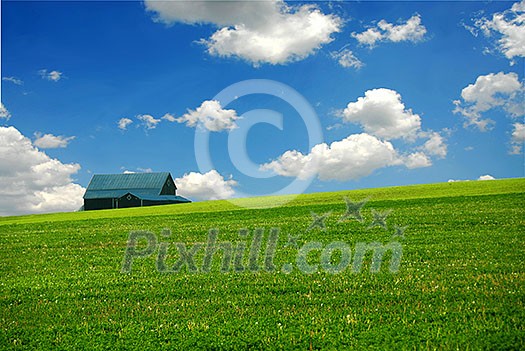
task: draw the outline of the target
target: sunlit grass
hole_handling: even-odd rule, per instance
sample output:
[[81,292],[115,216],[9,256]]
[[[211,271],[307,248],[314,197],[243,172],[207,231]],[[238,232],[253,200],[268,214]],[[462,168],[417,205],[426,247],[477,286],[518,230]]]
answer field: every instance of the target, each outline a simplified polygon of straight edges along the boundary
[[[216,201],[157,207],[0,218],[0,348],[41,349],[192,349],[196,348],[229,349],[261,348],[298,349],[420,349],[523,349],[525,337],[525,179],[453,183],[301,195],[283,207],[250,209],[224,201]],[[266,237],[271,227],[281,228],[274,272],[219,273],[220,260],[216,258],[211,273],[191,274],[184,270],[173,274],[160,274],[155,267],[156,255],[134,261],[132,274],[121,274],[120,270],[129,232],[133,230],[152,230],[162,242],[205,243],[209,228],[219,228],[221,241],[240,242],[238,230],[264,228]],[[386,268],[376,275],[366,270],[356,275],[349,271],[334,275],[324,272],[307,275],[295,270],[288,275],[279,271],[283,264],[293,262],[298,250],[285,246],[289,235],[298,237],[299,246],[308,241],[345,241],[352,247],[357,242],[402,240],[403,256],[399,272],[392,275]],[[356,200],[370,198],[363,211],[365,223],[338,221],[345,210],[344,195]],[[371,210],[393,210],[388,219],[389,231],[379,228],[365,229],[372,219]],[[326,221],[327,231],[307,230],[311,222],[311,210],[319,214],[333,211]],[[274,202],[271,198],[236,200],[261,207]],[[407,226],[404,239],[393,239],[393,225]],[[172,237],[163,239],[159,234],[164,227],[172,230]],[[177,259],[174,247],[166,262],[173,264]]]

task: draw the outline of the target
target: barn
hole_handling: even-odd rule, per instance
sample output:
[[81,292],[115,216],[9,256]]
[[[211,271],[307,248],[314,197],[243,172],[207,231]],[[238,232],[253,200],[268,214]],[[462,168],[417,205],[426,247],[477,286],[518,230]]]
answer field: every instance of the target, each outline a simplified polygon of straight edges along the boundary
[[93,210],[123,208],[148,206],[183,203],[187,203],[191,201],[183,197],[175,195],[177,188],[171,174],[167,172],[160,173],[141,173],[119,174],[98,174],[93,176],[86,190],[84,197],[84,210]]

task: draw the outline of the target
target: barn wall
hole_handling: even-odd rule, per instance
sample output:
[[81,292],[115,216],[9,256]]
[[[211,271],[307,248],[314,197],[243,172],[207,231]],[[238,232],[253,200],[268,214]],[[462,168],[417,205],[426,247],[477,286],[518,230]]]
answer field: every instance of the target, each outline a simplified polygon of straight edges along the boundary
[[85,199],[84,202],[84,210],[86,211],[90,210],[111,209],[113,208],[113,203],[112,199],[108,198],[110,199]]
[[[160,194],[161,195],[176,195],[176,187],[173,181],[169,179],[168,179],[163,186],[162,190]],[[170,180],[169,183],[168,185],[168,180]]]
[[123,196],[117,200],[118,202],[118,208],[141,207],[141,200],[137,197],[133,196],[128,200],[127,196]]

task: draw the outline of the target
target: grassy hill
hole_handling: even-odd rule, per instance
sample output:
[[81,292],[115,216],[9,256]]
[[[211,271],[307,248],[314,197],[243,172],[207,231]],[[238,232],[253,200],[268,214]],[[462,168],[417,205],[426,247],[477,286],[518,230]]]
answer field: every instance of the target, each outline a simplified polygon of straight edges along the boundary
[[[365,348],[388,349],[524,349],[525,342],[525,179],[463,182],[301,195],[283,207],[264,208],[278,200],[272,197],[236,200],[241,204],[261,207],[249,209],[223,200],[157,207],[0,218],[0,348],[15,349],[211,349],[361,349]],[[360,243],[386,245],[395,243],[403,249],[398,272],[388,270],[395,253],[386,252],[379,273],[370,272],[374,251],[367,251],[360,272],[352,271]],[[218,229],[218,242],[231,244],[231,263],[223,273],[225,250],[218,250],[205,270],[206,246],[209,230]],[[131,273],[121,273],[131,231],[148,231],[156,240],[156,245],[142,240],[130,244],[135,253],[150,249],[145,257],[132,256]],[[341,220],[347,209],[344,196],[353,201],[368,200],[361,210],[362,223],[351,216]],[[326,267],[344,267],[345,257],[341,251],[326,251],[334,243],[347,246],[351,255],[348,268],[332,274]],[[310,274],[303,272],[298,258],[306,247],[315,247],[304,258],[316,271]],[[253,240],[260,235],[260,256],[252,255]],[[272,262],[266,262],[273,238],[275,246]],[[386,216],[384,228],[379,217]],[[181,255],[188,259],[179,265]]]

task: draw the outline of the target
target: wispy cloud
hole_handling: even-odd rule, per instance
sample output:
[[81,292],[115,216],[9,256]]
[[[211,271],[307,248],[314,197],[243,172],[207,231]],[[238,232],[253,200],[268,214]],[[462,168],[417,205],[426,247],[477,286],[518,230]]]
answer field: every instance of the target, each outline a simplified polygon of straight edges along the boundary
[[352,68],[359,69],[363,67],[364,66],[363,62],[358,59],[351,50],[347,49],[343,49],[343,50],[331,52],[330,54],[333,59],[337,60],[340,65],[345,68]]
[[525,124],[517,122],[513,124],[513,129],[511,137],[511,145],[512,147],[510,153],[513,154],[520,154],[522,151],[523,147],[525,143]]
[[39,75],[44,79],[55,82],[59,81],[63,77],[63,73],[59,71],[55,70],[49,71],[47,69],[43,69],[38,71]]
[[3,119],[6,121],[8,121],[10,119],[11,115],[9,111],[7,109],[3,104],[4,103],[0,103],[0,120]]
[[68,146],[69,142],[75,139],[75,136],[65,137],[67,136],[56,136],[52,134],[43,134],[39,132],[35,132],[35,139],[33,143],[35,146],[41,149],[64,148]]
[[143,126],[147,129],[154,129],[158,126],[156,125],[161,122],[161,119],[156,119],[152,116],[148,114],[143,114],[145,115],[140,115],[136,116],[137,119],[142,122]]
[[10,82],[16,85],[23,85],[23,81],[15,77],[2,77],[2,81],[5,81]]

